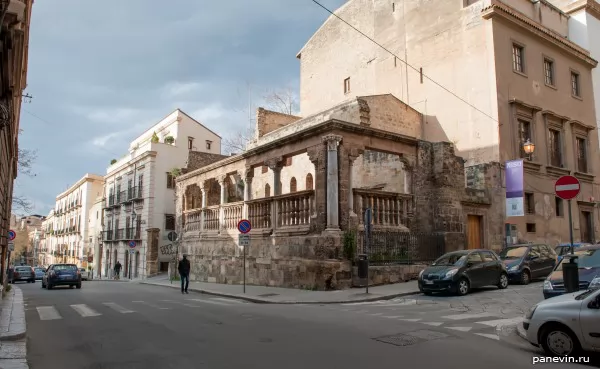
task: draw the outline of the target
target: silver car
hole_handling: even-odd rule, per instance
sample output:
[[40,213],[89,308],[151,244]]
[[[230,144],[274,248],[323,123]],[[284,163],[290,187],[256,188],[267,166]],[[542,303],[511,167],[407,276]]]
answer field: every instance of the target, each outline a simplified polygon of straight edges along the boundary
[[89,271],[88,271],[84,268],[79,268],[79,269],[81,276],[82,281],[88,281],[89,279]]

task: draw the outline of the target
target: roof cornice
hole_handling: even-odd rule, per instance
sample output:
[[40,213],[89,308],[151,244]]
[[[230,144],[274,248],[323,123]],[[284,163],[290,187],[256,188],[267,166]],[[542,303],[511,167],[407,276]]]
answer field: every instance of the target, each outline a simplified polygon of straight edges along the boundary
[[581,0],[570,4],[564,7],[564,13],[571,14],[581,10],[584,10],[596,18],[600,20],[600,5],[597,1],[593,0]]
[[590,56],[588,51],[584,49],[547,28],[535,22],[516,10],[502,3],[492,0],[492,4],[482,10],[482,16],[485,20],[494,17],[499,17],[509,21],[525,29],[560,48],[593,68],[597,66],[598,62]]

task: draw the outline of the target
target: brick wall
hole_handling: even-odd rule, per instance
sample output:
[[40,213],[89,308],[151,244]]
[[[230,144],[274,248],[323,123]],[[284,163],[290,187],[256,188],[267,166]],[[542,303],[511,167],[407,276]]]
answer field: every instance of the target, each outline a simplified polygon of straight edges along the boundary
[[262,136],[271,132],[277,129],[288,125],[301,119],[301,117],[285,114],[264,109],[265,108],[258,108],[257,111],[256,121],[257,127],[257,133],[258,137],[262,137]]
[[187,170],[189,172],[203,167],[227,158],[229,157],[225,155],[207,153],[203,152],[193,151],[189,151],[188,157]]
[[407,106],[401,101],[391,94],[385,95],[366,96],[358,98],[368,103],[368,110],[369,120],[371,127],[394,133],[401,134],[411,137],[422,139],[422,115],[417,111]]

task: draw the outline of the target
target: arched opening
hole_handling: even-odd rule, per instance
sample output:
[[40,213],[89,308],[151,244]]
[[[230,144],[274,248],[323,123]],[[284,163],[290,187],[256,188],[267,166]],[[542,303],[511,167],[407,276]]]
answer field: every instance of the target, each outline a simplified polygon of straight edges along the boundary
[[265,184],[264,195],[264,197],[270,197],[271,195],[271,189],[269,184]]
[[290,181],[290,193],[298,192],[297,191],[297,181],[295,177],[292,177]]
[[128,250],[125,250],[124,252],[124,256],[123,273],[123,278],[127,278],[128,277],[129,265],[129,255]]
[[313,177],[311,173],[308,173],[306,177],[305,184],[306,190],[313,190]]
[[138,278],[139,276],[139,269],[140,257],[140,253],[138,250],[135,255],[135,268],[134,270],[135,276],[133,277]]

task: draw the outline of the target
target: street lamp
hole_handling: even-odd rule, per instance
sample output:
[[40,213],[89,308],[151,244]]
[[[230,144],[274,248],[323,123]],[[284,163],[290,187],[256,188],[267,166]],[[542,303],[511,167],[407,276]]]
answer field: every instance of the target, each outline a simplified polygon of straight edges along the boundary
[[535,149],[535,144],[534,144],[529,140],[531,139],[527,139],[527,141],[523,144],[523,148],[524,152],[528,155],[528,160],[531,161],[532,159],[532,154],[534,153]]

